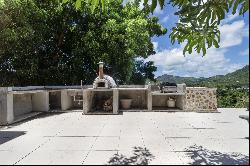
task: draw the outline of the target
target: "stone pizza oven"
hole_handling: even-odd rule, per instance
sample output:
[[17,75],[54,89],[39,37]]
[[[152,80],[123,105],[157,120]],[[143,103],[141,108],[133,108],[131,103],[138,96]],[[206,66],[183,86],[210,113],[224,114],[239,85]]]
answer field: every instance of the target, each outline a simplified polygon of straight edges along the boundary
[[85,113],[96,114],[117,114],[118,110],[117,105],[118,105],[117,100],[118,102],[118,90],[115,88],[117,87],[115,82],[113,78],[109,76],[104,74],[104,64],[103,62],[99,62],[99,72],[98,77],[94,80],[93,84],[93,88],[89,88],[85,90],[83,96],[85,97],[86,101],[87,102],[83,102],[83,106],[86,111]]
[[103,68],[104,64],[103,62],[99,62],[99,73],[98,77],[94,80],[93,84],[93,88],[95,89],[100,88],[110,88],[108,81],[109,80],[104,79],[104,75]]
[[109,76],[104,74],[104,70],[103,69],[104,64],[103,62],[99,62],[99,73],[98,77],[94,80],[93,84],[93,88],[96,89],[103,89],[116,88],[117,86],[113,78]]

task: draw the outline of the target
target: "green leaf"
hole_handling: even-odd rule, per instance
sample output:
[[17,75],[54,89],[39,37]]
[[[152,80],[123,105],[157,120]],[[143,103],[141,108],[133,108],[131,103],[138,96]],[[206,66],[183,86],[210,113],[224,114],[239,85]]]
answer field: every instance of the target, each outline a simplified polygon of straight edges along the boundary
[[220,7],[218,7],[218,12],[220,20],[221,20],[225,18],[225,14],[224,10]]
[[102,5],[102,9],[105,10],[105,5],[106,7],[105,3],[106,4],[105,0],[101,0]]
[[192,40],[189,44],[188,42],[189,46],[188,51],[190,55],[192,52],[193,47],[196,43],[197,42],[193,40],[193,42]]
[[166,0],[158,0],[159,4],[161,8],[162,10],[164,6],[164,1]]
[[235,1],[233,9],[232,14],[235,14],[237,11],[237,7],[238,9],[239,4],[243,2],[243,0],[236,0],[236,3]]
[[91,0],[91,10],[93,14],[94,11],[97,7],[99,3],[99,0]]
[[212,45],[212,40],[209,36],[207,39],[208,47],[209,49]]
[[231,8],[234,2],[234,0],[229,0],[229,7]]
[[81,8],[81,0],[76,0],[75,6],[77,10]]
[[216,13],[214,12],[212,12],[212,22],[215,22],[216,20]]
[[171,40],[171,43],[174,44],[175,42],[175,36],[171,34],[170,36]]
[[201,48],[200,42],[197,46],[197,52],[199,55]]
[[208,23],[206,24],[209,24],[211,17],[211,13],[208,13],[206,22]]
[[183,50],[183,52],[184,56],[186,52],[187,52],[188,48],[189,45],[187,43]]
[[152,0],[151,9],[152,14],[153,13],[157,6],[157,0]]
[[219,48],[220,47],[217,41],[215,40],[217,39],[213,39],[213,43],[216,48]]
[[248,11],[249,9],[249,0],[245,0],[245,2],[243,3],[239,13],[241,15]]
[[203,39],[202,44],[203,57],[204,55],[205,57],[206,52],[205,39]]
[[62,3],[66,3],[70,0],[63,0]]

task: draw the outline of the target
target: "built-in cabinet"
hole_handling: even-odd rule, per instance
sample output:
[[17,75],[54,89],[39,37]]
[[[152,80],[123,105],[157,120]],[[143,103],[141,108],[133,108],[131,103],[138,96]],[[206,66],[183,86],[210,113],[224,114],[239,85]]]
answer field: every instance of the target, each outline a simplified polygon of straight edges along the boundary
[[[185,93],[168,93],[152,92],[152,111],[168,110],[179,111],[177,110],[182,110],[184,109],[185,101]],[[175,107],[169,107],[167,103],[170,98],[175,100]]]

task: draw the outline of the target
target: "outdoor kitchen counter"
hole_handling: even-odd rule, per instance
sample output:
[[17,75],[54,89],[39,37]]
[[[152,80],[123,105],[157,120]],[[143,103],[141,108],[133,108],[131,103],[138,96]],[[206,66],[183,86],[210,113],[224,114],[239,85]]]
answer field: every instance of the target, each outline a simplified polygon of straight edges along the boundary
[[110,89],[102,88],[104,89],[100,88],[95,89],[93,88],[87,88],[88,90],[97,91],[111,91],[115,89],[120,90],[148,90],[148,88],[108,88]]
[[116,88],[119,90],[148,90],[148,88]]
[[[183,111],[184,109],[186,93],[184,92],[166,93],[162,93],[159,91],[154,91],[156,92],[151,92],[152,96],[152,100],[149,102],[152,102],[151,109],[151,110],[156,111],[166,110],[171,111]],[[175,99],[175,106],[173,108],[168,106],[167,102],[169,99],[170,98]]]
[[22,91],[8,91],[8,94],[32,94],[37,93],[48,92],[45,90],[24,90]]
[[187,95],[184,93],[178,93],[180,92],[174,93],[166,93],[156,92],[152,92],[151,91],[152,95],[161,96],[178,96]]

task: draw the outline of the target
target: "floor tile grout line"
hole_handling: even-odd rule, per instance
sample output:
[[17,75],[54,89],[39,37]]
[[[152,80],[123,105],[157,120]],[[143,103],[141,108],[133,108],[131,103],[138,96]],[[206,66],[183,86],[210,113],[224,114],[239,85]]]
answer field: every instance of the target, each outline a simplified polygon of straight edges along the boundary
[[150,121],[151,119],[154,125],[155,125],[157,129],[160,133],[166,142],[166,143],[170,143],[167,141],[167,137],[162,131],[153,119],[151,117]]
[[[169,143],[167,140],[167,138],[165,134],[164,134],[156,123],[156,122],[152,120],[152,117],[151,119],[156,127],[160,132],[167,144],[168,143]],[[173,148],[170,144],[172,151],[174,151],[174,149]],[[182,161],[182,160],[178,155],[177,157]]]
[[[92,145],[91,146],[90,150],[89,150],[84,158],[84,159],[81,164],[82,165],[84,165],[84,163],[92,150],[94,146],[98,139],[98,137],[97,137],[96,137]],[[99,132],[98,136],[100,135],[105,126],[107,122],[106,123],[105,122]],[[108,117],[106,121],[110,120],[109,119],[109,117]]]
[[[37,147],[33,150],[27,154],[22,157],[20,158],[22,159],[20,159],[12,165],[17,165],[18,163],[24,159],[37,150],[52,140],[52,138],[50,138],[44,142]],[[62,130],[58,132],[55,136],[61,133],[63,130]]]
[[[143,138],[141,129],[139,123],[138,125],[139,133],[142,141],[143,143],[144,148],[146,148],[145,142]],[[139,121],[138,116],[136,119],[137,119],[137,124]]]
[[[158,130],[159,130],[161,134],[164,138],[165,142],[166,140],[168,144],[169,142],[167,140],[168,136],[167,138],[166,136],[159,128],[159,127],[155,122],[154,120],[153,122],[156,126]],[[175,151],[173,147],[170,145],[173,152],[176,153],[173,151]],[[177,156],[180,160],[181,162],[182,160],[182,158],[178,156]],[[189,126],[190,124],[186,122]],[[189,137],[188,139],[190,139]],[[152,119],[151,118],[151,120],[152,120]]]
[[121,126],[121,122],[119,123],[120,125],[120,130],[118,140],[119,141],[118,146],[118,151],[120,148],[121,136],[122,131]]
[[[159,128],[158,126],[153,119],[154,118],[150,118],[150,120],[156,128],[160,133],[164,140],[167,141],[164,134],[162,132]],[[157,154],[158,155],[160,152],[157,153]]]

